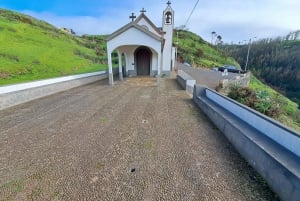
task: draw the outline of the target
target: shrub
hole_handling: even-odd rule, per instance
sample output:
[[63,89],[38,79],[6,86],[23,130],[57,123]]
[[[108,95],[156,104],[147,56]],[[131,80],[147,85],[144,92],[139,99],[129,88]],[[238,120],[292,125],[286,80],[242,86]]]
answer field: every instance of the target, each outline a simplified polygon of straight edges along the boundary
[[271,97],[267,92],[268,91],[259,91],[255,92],[255,91],[247,87],[240,87],[236,85],[230,88],[230,91],[227,96],[239,102],[256,110],[270,117],[274,118],[278,118],[281,113],[282,113],[280,109],[280,103],[276,102],[276,99]]
[[103,49],[98,47],[96,47],[95,52],[96,50],[96,55],[101,56],[103,56],[105,53]]
[[295,112],[293,116],[294,116],[295,120],[300,124],[300,110],[299,110]]
[[17,30],[13,28],[9,27],[8,30],[8,31],[13,32],[17,32]]
[[235,85],[231,87],[228,96],[233,99],[239,102],[252,108],[254,108],[257,101],[257,97],[255,91],[247,87],[240,87]]
[[204,51],[202,49],[198,49],[198,55],[199,57],[203,57],[204,55]]

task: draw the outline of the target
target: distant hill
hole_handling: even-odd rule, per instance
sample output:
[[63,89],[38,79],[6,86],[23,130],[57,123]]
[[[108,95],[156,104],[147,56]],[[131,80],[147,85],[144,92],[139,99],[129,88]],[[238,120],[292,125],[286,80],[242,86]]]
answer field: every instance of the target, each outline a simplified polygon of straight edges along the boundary
[[6,10],[0,8],[0,85],[22,82],[61,76],[66,75],[90,72],[106,69],[106,51],[104,46],[98,45],[99,41],[103,41],[104,36],[99,36],[91,38],[80,37],[70,34],[47,23],[29,16]]
[[[282,93],[300,105],[300,40],[298,39],[300,35],[300,31],[296,31],[290,33],[284,37],[271,38],[263,39],[254,42],[251,46],[249,58],[249,62],[248,67],[258,78]],[[248,45],[230,45],[228,46],[224,46],[229,54],[233,57],[244,67],[247,53]]]

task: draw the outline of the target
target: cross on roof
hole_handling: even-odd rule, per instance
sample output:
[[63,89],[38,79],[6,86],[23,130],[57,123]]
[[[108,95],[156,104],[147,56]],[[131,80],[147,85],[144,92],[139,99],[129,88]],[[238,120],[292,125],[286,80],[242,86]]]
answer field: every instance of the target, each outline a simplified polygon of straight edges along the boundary
[[142,10],[140,10],[141,13],[145,13],[146,11],[143,7]]
[[132,19],[132,20],[133,22],[136,17],[134,14],[135,13],[132,13],[131,16],[128,17]]
[[167,5],[170,6],[171,4],[170,0],[169,2],[168,0]]

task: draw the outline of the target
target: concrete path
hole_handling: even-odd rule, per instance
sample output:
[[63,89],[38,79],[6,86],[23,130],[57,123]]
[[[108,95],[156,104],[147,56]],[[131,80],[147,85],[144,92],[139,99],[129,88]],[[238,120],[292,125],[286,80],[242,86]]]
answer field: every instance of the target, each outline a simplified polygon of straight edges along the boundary
[[181,90],[175,80],[166,78],[161,80],[160,87],[156,87],[156,80],[151,78],[131,78],[112,86],[107,86],[107,80],[77,88],[5,110],[0,112],[0,200],[126,200],[230,200],[277,200],[269,188],[260,180],[255,172],[239,155],[224,137],[213,125],[202,112],[197,109],[192,101],[185,91]]

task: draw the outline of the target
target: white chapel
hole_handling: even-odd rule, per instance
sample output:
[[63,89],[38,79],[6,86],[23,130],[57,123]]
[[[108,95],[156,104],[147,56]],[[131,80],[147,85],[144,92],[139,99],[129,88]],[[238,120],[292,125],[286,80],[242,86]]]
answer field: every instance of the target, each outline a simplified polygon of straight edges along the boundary
[[116,51],[118,55],[119,75],[120,80],[123,80],[123,75],[128,76],[154,76],[169,75],[175,64],[175,48],[172,43],[174,24],[174,13],[169,0],[166,8],[163,12],[162,19],[162,28],[157,28],[145,14],[146,10],[142,9],[140,15],[136,18],[133,12],[130,17],[132,21],[111,34],[107,38],[107,48],[109,72],[109,83],[113,85],[112,52]]

